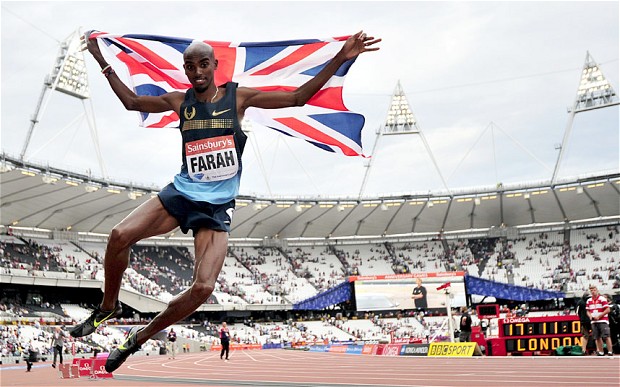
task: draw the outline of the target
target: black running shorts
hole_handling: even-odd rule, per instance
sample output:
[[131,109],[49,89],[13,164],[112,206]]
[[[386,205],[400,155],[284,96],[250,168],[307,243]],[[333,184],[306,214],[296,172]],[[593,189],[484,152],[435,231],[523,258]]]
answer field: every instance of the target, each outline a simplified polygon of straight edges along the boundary
[[235,205],[234,199],[224,204],[219,205],[215,205],[208,202],[193,201],[184,195],[175,188],[173,183],[169,183],[158,195],[158,196],[164,207],[179,223],[182,232],[186,234],[191,229],[195,235],[200,228],[204,228],[222,231],[229,232]]

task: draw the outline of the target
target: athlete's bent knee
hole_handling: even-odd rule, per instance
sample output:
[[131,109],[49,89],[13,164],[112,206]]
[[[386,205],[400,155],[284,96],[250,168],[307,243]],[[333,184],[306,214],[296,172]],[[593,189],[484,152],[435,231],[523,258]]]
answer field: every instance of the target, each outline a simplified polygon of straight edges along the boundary
[[191,290],[192,296],[197,297],[197,298],[202,300],[203,302],[207,300],[214,290],[214,285],[209,284],[207,283],[196,282],[192,285]]
[[134,243],[132,234],[120,225],[116,225],[110,233],[108,241],[108,246],[114,248],[121,250],[130,247]]

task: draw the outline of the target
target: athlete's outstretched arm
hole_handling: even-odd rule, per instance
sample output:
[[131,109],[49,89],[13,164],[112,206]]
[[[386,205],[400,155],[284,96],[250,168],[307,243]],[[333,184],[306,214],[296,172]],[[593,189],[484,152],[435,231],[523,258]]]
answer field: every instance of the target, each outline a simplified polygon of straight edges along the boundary
[[237,95],[238,101],[237,103],[239,112],[243,114],[248,107],[268,108],[266,109],[298,106],[302,106],[323,87],[328,80],[335,74],[342,64],[364,52],[369,51],[376,51],[380,49],[374,45],[382,40],[367,36],[362,30],[352,36],[347,40],[342,48],[335,56],[317,75],[294,91],[288,92],[265,92],[249,88],[239,88]]
[[82,39],[84,39],[88,50],[104,71],[105,68],[107,74],[106,76],[112,89],[127,110],[138,111],[148,113],[156,113],[174,110],[178,114],[184,97],[184,93],[178,92],[169,93],[159,96],[138,96],[123,83],[114,71],[110,71],[109,65],[106,61],[101,52],[96,38],[90,39],[91,31],[85,33]]

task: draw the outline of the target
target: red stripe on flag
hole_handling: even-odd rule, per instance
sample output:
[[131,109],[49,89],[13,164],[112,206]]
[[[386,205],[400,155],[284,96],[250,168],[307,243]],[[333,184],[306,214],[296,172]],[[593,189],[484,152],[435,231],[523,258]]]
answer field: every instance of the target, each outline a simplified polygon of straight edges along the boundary
[[168,125],[169,124],[179,120],[179,116],[175,113],[174,112],[164,116],[159,122],[146,126],[149,128],[162,128]]
[[288,56],[277,62],[261,70],[249,75],[268,75],[274,72],[282,69],[288,66],[290,66],[305,58],[328,44],[327,42],[317,43],[307,44],[300,47]]
[[156,82],[165,82],[175,89],[183,91],[190,88],[191,84],[187,83],[187,84],[179,82],[163,73],[151,64],[147,62],[140,62],[130,55],[122,51],[117,55],[118,59],[125,63],[131,76],[142,73],[146,75]]
[[350,156],[357,156],[359,153],[325,133],[293,117],[288,117],[286,118],[274,118],[274,120],[288,127],[313,140],[320,143],[340,148],[345,155]]
[[154,65],[158,68],[168,70],[178,70],[178,67],[173,65],[163,58],[145,46],[131,39],[121,38],[116,39],[135,52],[143,57]]
[[97,31],[92,31],[90,35],[89,34],[89,39],[95,39],[101,35],[105,35],[109,33],[105,32]]
[[349,111],[344,105],[342,97],[342,87],[328,87],[330,88],[323,89],[317,92],[306,104],[316,106],[342,111]]
[[[330,88],[323,89],[317,92],[306,104],[309,105],[331,109],[341,111],[349,111],[344,105],[342,97],[342,87],[328,87]],[[295,91],[298,87],[284,86],[266,86],[262,87],[254,87],[254,89],[268,92],[275,91],[281,91],[290,92]]]
[[345,41],[350,37],[353,35],[348,35],[346,36],[334,37],[333,39],[337,41]]
[[[228,47],[231,43],[211,42],[206,41],[207,43],[212,45],[214,49],[214,55],[218,62],[216,71],[215,72],[215,81],[216,85],[222,85],[228,82],[232,81],[235,69],[236,53],[236,47]],[[226,43],[226,46],[221,45]]]

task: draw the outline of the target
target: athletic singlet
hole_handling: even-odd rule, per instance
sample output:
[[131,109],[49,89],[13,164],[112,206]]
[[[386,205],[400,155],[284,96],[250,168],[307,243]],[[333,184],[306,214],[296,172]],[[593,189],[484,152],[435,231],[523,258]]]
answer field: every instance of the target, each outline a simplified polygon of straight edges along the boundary
[[230,82],[225,85],[226,92],[223,98],[214,103],[203,103],[196,100],[194,89],[189,89],[186,94],[180,110],[180,127],[182,138],[182,167],[180,173],[175,176],[174,181],[175,188],[193,200],[208,202],[212,204],[224,204],[235,198],[239,192],[240,179],[242,168],[241,159],[247,137],[243,132],[237,118],[236,101],[236,95],[237,83]]

